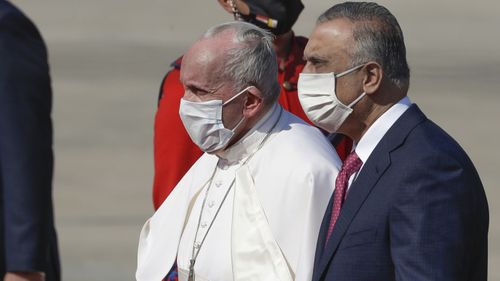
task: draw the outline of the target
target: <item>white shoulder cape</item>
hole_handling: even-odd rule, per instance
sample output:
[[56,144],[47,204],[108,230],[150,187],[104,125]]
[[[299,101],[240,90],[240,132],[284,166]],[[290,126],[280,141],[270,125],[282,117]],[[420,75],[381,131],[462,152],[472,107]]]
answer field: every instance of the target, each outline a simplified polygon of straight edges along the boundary
[[[233,213],[232,238],[231,244],[234,280],[241,281],[260,280],[307,281],[311,280],[317,237],[322,219],[334,187],[335,179],[342,163],[334,150],[319,130],[306,124],[294,115],[284,111],[271,137],[249,162],[236,171],[235,194]],[[146,223],[140,233],[136,279],[140,281],[160,281],[166,276],[176,259],[178,246],[183,229],[191,209],[203,186],[207,182],[216,166],[218,158],[214,155],[204,154],[186,174],[155,214]]]

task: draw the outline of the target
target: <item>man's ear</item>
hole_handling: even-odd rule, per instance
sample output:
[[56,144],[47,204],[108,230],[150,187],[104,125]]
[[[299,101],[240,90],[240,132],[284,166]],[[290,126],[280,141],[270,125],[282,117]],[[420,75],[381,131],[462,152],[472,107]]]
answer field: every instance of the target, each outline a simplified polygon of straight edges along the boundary
[[256,87],[255,86],[249,88],[246,93],[247,97],[244,107],[243,113],[246,118],[250,118],[256,115],[264,105],[264,100],[263,100],[261,91]]
[[380,88],[384,74],[381,65],[376,62],[371,61],[373,62],[368,62],[363,68],[364,74],[365,72],[365,77],[363,80],[363,87],[364,93],[365,91],[367,95],[370,95],[374,93]]

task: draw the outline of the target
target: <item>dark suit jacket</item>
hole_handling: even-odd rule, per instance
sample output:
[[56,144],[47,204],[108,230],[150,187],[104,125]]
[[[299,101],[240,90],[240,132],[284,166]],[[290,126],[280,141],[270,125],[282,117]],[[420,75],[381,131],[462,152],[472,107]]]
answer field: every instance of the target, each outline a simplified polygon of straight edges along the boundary
[[52,193],[51,189],[53,169],[51,109],[51,86],[45,45],[38,31],[31,21],[7,1],[0,0],[0,277],[7,271],[46,271],[47,280],[59,280],[59,268],[56,233],[54,227],[52,209]]
[[376,147],[351,186],[347,197],[328,243],[324,245],[331,212],[331,202],[322,223],[316,253],[313,280],[344,281],[389,281],[393,280],[458,281],[478,281],[487,280],[487,254],[488,206],[481,181],[472,163],[460,146],[440,128],[426,117],[416,105],[412,105],[389,130]]

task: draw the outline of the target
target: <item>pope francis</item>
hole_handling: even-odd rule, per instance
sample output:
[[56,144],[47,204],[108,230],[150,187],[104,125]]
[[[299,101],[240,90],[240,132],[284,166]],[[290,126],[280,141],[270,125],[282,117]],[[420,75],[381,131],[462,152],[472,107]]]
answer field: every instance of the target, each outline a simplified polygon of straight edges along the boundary
[[181,71],[181,80],[185,89],[179,112],[182,121],[191,138],[205,153],[190,169],[156,213],[145,223],[140,236],[136,277],[140,281],[161,281],[176,263],[180,280],[215,281],[247,280],[264,281],[307,281],[311,279],[317,238],[321,221],[330,197],[340,165],[338,156],[319,130],[306,124],[298,118],[283,109],[276,103],[280,90],[277,80],[277,61],[269,34],[257,27],[243,22],[232,22],[210,28],[185,54]]

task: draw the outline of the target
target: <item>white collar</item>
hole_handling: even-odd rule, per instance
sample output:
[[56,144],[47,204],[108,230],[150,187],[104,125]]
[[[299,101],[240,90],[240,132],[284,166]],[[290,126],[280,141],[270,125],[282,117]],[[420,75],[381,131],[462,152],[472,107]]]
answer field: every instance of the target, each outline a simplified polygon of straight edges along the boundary
[[356,153],[361,160],[364,165],[375,148],[383,137],[392,126],[399,118],[411,105],[410,99],[406,96],[397,103],[392,106],[375,121],[369,128],[361,138],[355,148]]
[[258,146],[270,131],[280,115],[280,107],[276,102],[257,123],[253,128],[249,131],[237,142],[230,147],[216,154],[220,159],[220,163],[223,165],[232,165],[237,163],[254,153]]

